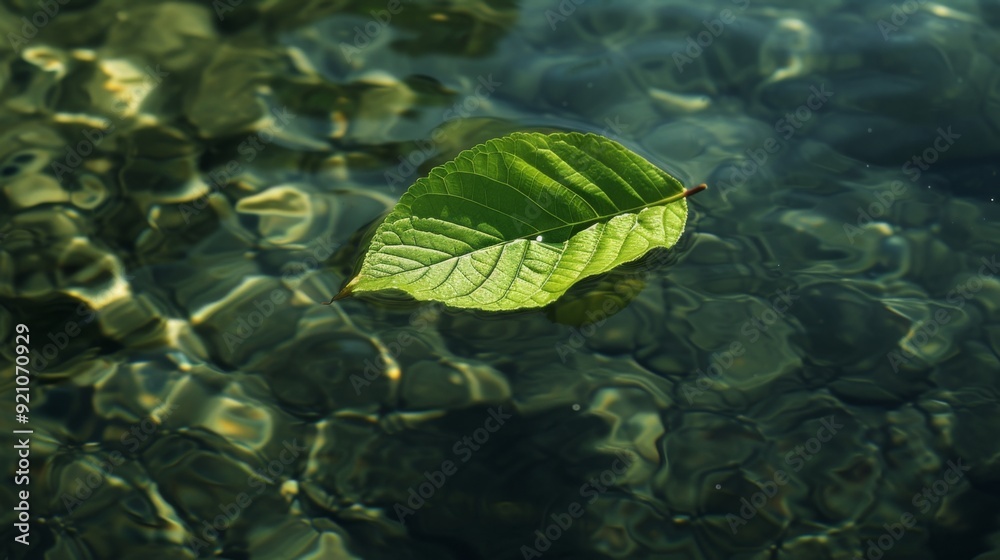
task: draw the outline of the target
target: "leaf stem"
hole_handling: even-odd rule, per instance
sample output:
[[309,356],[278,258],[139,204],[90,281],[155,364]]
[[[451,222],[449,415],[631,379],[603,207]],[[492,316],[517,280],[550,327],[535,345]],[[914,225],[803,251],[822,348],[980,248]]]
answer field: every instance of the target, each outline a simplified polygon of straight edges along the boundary
[[687,190],[681,195],[684,197],[688,197],[702,191],[708,189],[707,184],[703,183]]
[[681,199],[686,198],[704,190],[707,189],[707,184],[703,183],[700,185],[690,188],[679,194],[650,205],[651,206],[656,206],[669,204]]

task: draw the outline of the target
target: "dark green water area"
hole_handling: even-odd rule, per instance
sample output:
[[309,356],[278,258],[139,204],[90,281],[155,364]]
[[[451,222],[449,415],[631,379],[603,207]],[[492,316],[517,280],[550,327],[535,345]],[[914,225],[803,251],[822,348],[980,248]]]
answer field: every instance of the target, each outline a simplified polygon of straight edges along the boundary
[[[680,560],[1000,560],[1000,107],[1000,3],[994,0],[323,0],[124,1],[1,0],[0,13],[0,558],[63,559]],[[687,231],[678,244],[583,283],[549,308],[497,314],[448,308],[388,293],[327,302],[355,272],[367,235],[413,181],[476,144],[517,131],[595,133],[616,140],[691,186],[706,182],[710,188],[691,199]]]

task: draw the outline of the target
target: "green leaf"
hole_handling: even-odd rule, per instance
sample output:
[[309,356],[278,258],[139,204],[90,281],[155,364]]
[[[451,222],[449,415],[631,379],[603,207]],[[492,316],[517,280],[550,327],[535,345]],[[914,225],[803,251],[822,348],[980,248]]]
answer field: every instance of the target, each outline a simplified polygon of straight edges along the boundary
[[453,307],[500,311],[544,306],[555,301],[579,280],[606,272],[623,263],[637,259],[655,247],[671,248],[682,235],[688,212],[686,197],[705,188],[703,184],[688,191],[674,178],[616,142],[590,133],[516,133],[473,147],[414,182],[376,231],[359,272],[334,299],[355,293],[394,289],[402,290],[419,300],[436,300]]

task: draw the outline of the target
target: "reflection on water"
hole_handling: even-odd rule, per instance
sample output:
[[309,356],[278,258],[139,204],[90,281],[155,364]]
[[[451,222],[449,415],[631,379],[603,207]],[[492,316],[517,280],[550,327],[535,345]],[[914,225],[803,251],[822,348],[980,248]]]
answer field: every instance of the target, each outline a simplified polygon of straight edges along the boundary
[[[1000,302],[997,190],[1000,116],[1000,10],[988,1],[904,2],[831,0],[807,6],[754,0],[410,1],[51,3],[8,1],[0,5],[4,55],[0,67],[0,324],[4,402],[14,407],[14,326],[31,328],[31,546],[9,545],[15,558],[789,558],[995,558],[997,547]],[[415,178],[474,144],[518,130],[595,132],[620,141],[690,185],[708,181],[712,188],[693,200],[688,232],[678,246],[586,283],[548,310],[500,314],[461,311],[384,296],[328,302],[352,272],[371,228]],[[1,501],[17,504],[12,453]],[[3,543],[19,535],[8,507]],[[24,427],[3,414],[6,429]]]

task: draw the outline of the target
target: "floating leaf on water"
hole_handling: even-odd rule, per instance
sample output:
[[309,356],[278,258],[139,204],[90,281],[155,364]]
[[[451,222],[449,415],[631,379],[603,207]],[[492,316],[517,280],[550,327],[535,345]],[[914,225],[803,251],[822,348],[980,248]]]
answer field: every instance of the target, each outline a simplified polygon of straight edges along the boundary
[[402,290],[417,299],[439,301],[453,307],[500,311],[545,306],[555,301],[575,283],[641,257],[653,248],[674,246],[682,234],[688,213],[686,197],[705,188],[704,184],[686,191],[679,181],[617,142],[589,133],[516,133],[472,147],[415,182],[377,229],[359,272],[334,299],[357,293],[393,289]]

